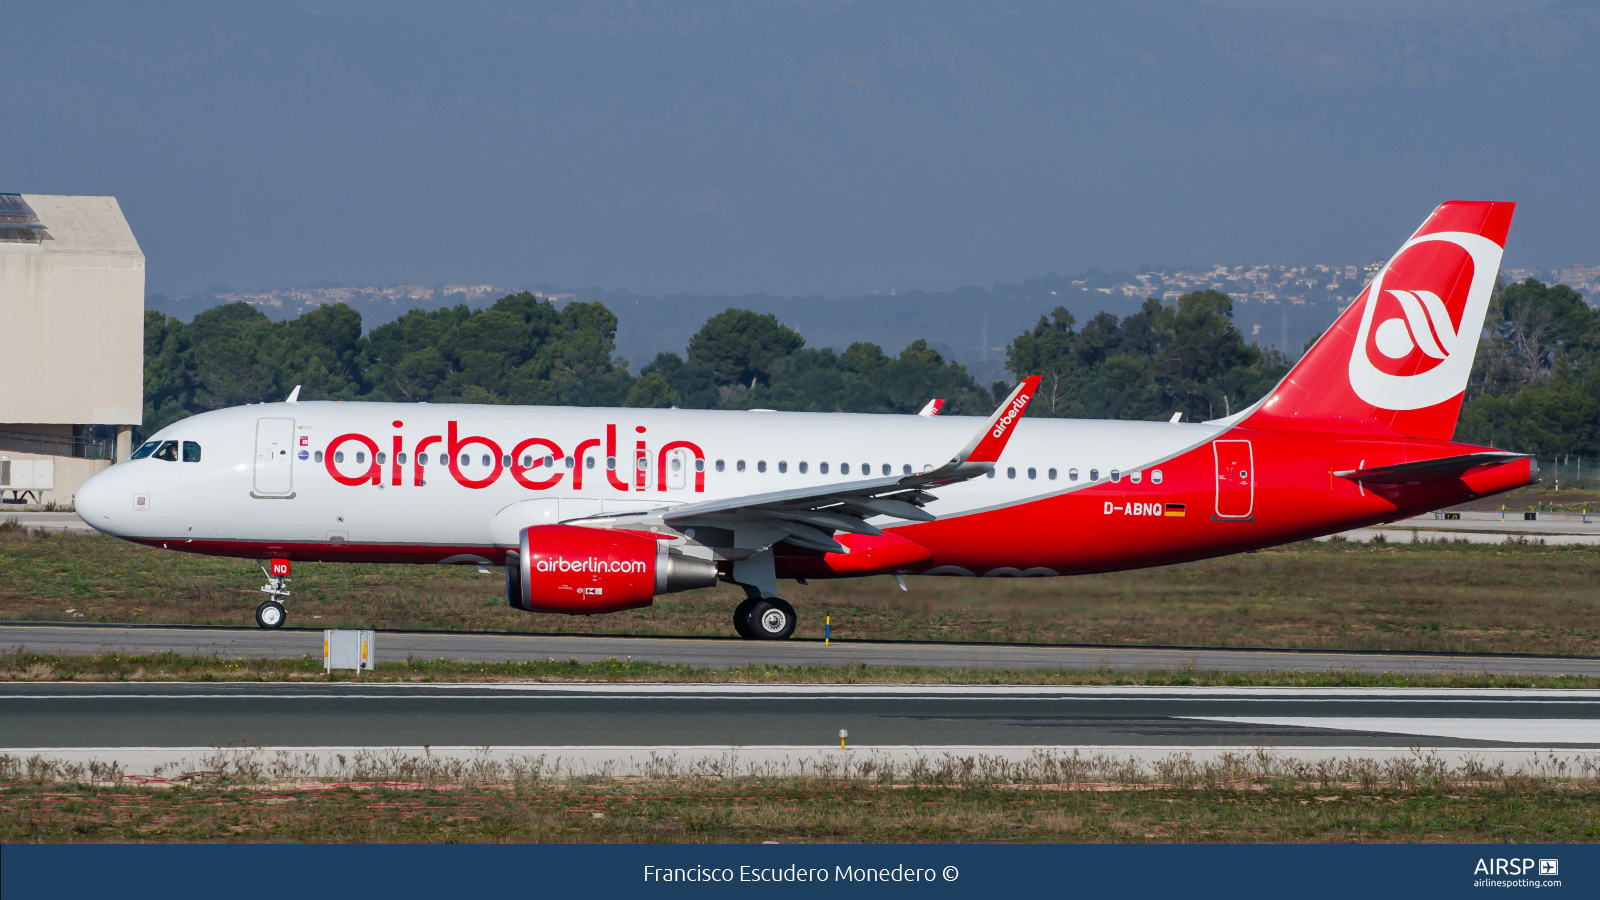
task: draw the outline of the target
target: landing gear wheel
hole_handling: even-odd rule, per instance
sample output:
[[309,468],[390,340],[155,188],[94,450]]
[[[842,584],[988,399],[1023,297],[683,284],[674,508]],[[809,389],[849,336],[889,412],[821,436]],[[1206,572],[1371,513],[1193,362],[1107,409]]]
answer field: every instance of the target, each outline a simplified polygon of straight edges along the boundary
[[276,629],[282,626],[286,618],[286,610],[282,604],[274,600],[269,600],[261,603],[256,610],[255,617],[258,626],[264,629]]
[[737,634],[744,639],[755,639],[759,637],[751,627],[751,613],[755,605],[760,602],[757,598],[747,598],[736,607],[733,616],[733,623]]
[[789,638],[794,632],[796,625],[796,614],[791,605],[779,598],[757,601],[749,616],[750,626],[758,638],[765,640],[780,640]]

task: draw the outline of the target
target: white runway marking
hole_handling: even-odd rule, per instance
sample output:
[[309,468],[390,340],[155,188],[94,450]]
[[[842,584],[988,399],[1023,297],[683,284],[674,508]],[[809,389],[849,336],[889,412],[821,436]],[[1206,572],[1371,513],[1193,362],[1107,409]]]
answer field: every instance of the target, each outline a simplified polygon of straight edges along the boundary
[[1185,716],[1181,718],[1235,723],[1332,729],[1527,744],[1600,744],[1600,719],[1532,719],[1353,717],[1237,717]]

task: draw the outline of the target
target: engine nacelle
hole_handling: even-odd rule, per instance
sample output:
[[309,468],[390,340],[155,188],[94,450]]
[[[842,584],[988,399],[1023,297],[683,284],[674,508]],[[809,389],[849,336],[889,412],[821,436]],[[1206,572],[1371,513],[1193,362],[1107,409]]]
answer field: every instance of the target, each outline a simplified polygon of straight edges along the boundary
[[509,605],[526,611],[571,614],[601,614],[650,605],[656,595],[715,585],[718,574],[714,562],[673,552],[665,541],[636,532],[562,525],[542,525],[521,530],[518,557],[507,562],[507,588]]

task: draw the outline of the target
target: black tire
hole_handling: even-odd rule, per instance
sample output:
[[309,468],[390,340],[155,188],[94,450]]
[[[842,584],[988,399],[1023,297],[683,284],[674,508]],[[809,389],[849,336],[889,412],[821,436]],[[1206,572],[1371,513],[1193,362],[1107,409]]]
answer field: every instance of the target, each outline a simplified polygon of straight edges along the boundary
[[758,638],[750,624],[750,615],[755,605],[761,601],[751,598],[747,598],[736,607],[733,616],[733,622],[737,635],[744,639],[751,640]]
[[794,632],[796,625],[796,615],[792,606],[782,599],[773,598],[757,602],[749,615],[750,628],[760,640],[781,640],[789,638]]
[[286,619],[286,610],[282,604],[274,600],[268,600],[260,604],[256,610],[255,617],[258,626],[264,629],[276,629],[281,627]]

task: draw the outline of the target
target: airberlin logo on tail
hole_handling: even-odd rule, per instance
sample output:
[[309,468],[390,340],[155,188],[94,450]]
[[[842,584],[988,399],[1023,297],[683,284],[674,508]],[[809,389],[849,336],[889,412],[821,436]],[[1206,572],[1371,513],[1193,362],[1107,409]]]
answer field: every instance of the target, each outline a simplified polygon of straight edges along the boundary
[[1361,320],[1349,367],[1350,384],[1356,395],[1375,407],[1394,411],[1424,409],[1454,398],[1465,389],[1503,248],[1483,236],[1464,232],[1446,232],[1419,236],[1408,241],[1366,289]]
[[997,422],[991,433],[994,438],[1001,438],[1029,402],[1030,395],[1026,393],[1019,393],[1010,405],[1007,411]]

